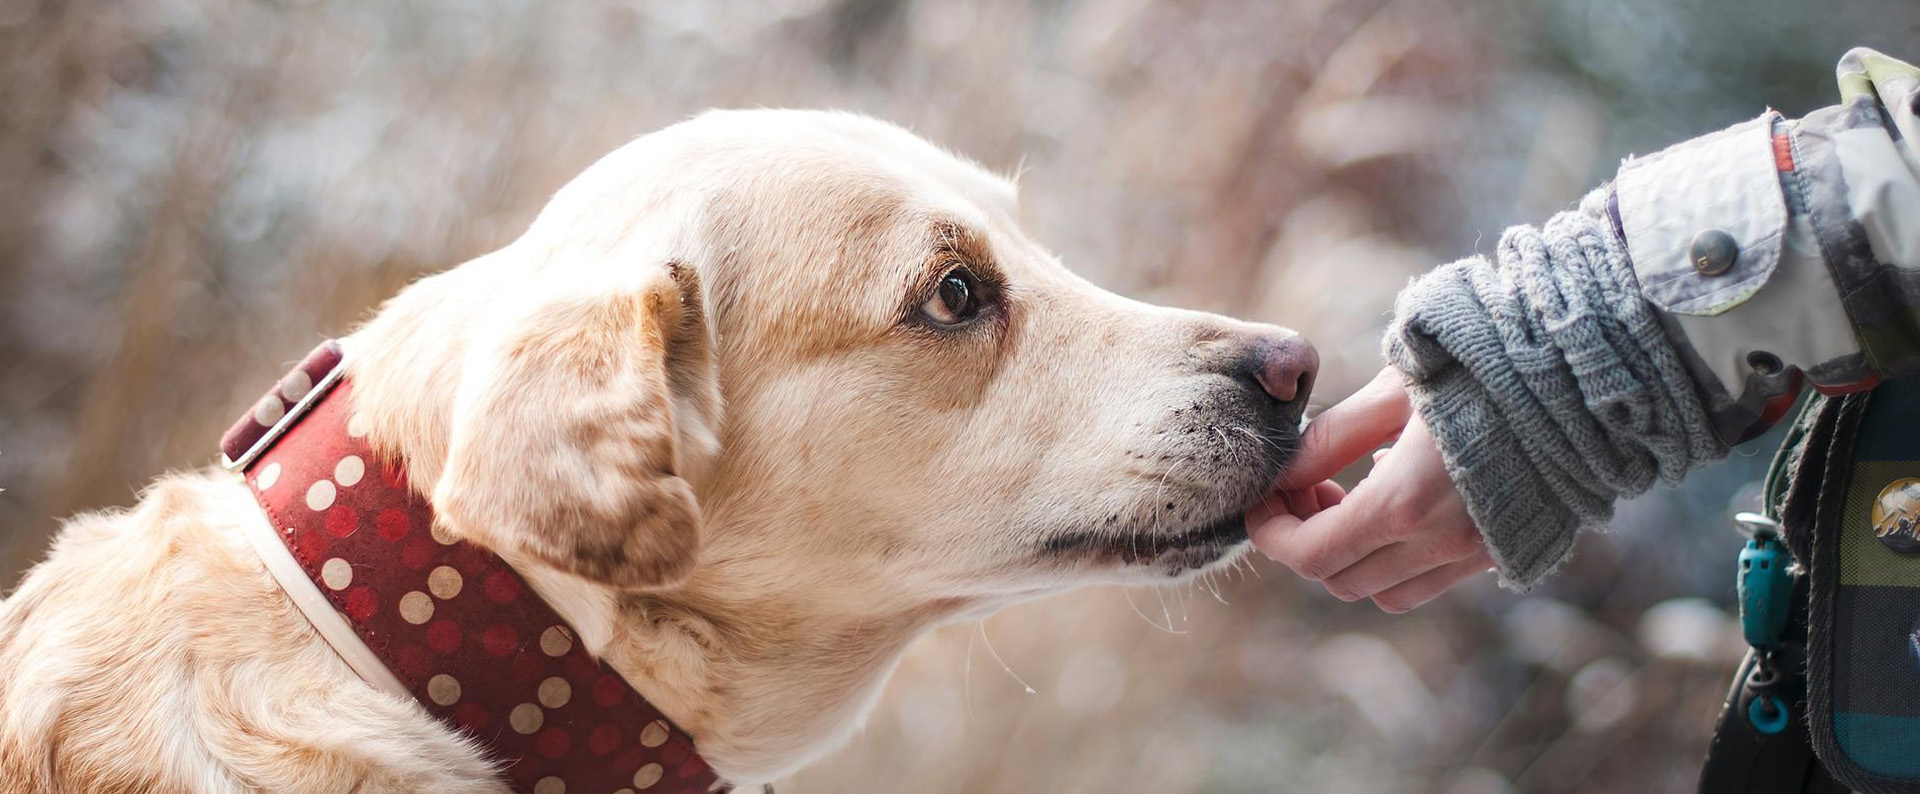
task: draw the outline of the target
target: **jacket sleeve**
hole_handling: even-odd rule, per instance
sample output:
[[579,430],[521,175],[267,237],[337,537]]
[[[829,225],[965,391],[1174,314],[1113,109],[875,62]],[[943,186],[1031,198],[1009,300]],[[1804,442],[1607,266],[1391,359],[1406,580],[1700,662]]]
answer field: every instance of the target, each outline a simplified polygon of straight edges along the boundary
[[1616,502],[1724,457],[1729,445],[1758,434],[1782,415],[1804,384],[1839,394],[1920,370],[1920,70],[1868,50],[1853,50],[1839,65],[1843,102],[1792,122],[1776,112],[1623,164],[1614,182],[1542,225],[1507,230],[1492,261],[1476,257],[1445,265],[1417,279],[1400,294],[1384,344],[1387,360],[1404,374],[1413,399],[1507,586],[1528,588],[1566,560],[1578,531],[1606,524]]
[[1772,110],[1758,118],[1622,165],[1611,194],[1608,213],[1626,247],[1644,297],[1660,311],[1676,347],[1693,372],[1720,439],[1733,444],[1760,434],[1784,413],[1804,383],[1828,393],[1845,393],[1920,371],[1920,123],[1920,70],[1871,50],[1854,49],[1837,66],[1843,102],[1792,122]]

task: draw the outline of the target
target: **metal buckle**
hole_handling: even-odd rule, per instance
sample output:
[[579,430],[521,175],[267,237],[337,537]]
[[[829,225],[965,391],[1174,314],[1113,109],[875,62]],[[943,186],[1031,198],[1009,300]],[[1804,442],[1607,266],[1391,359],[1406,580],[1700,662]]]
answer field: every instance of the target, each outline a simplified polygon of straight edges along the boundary
[[243,469],[262,454],[332,388],[345,374],[352,349],[348,339],[336,339],[340,352],[340,359],[318,382],[237,459],[230,458],[222,451],[220,465],[227,471],[238,471]]

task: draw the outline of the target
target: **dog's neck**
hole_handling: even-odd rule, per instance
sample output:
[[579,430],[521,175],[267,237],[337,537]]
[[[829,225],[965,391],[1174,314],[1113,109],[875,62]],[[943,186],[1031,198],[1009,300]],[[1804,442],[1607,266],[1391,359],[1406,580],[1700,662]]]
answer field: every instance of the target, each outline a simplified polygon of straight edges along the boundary
[[[856,597],[829,600],[838,606],[822,609],[821,593],[757,579],[749,570],[766,570],[720,553],[704,555],[690,580],[665,590],[624,594],[547,567],[504,555],[541,596],[574,627],[588,649],[608,662],[663,713],[694,736],[703,756],[727,779],[744,785],[785,775],[840,744],[857,729],[909,642],[935,625],[980,605],[975,603],[879,604]],[[375,448],[404,461],[413,486],[424,496],[431,496],[446,461],[455,401],[466,355],[464,334],[444,332],[484,323],[490,295],[462,293],[481,281],[447,274],[421,281],[388,303],[374,320],[354,334],[351,372]],[[708,535],[755,533],[755,527],[709,525]],[[461,269],[488,266],[484,258]],[[792,527],[766,527],[764,531],[793,531]]]
[[784,775],[843,743],[860,727],[887,677],[911,641],[958,611],[958,604],[935,604],[897,611],[835,612],[818,604],[843,600],[764,591],[751,595],[754,584],[732,574],[736,570],[722,561],[698,569],[693,580],[670,592],[624,597],[613,616],[618,638],[609,648],[609,663],[649,679],[654,688],[642,690],[696,737],[711,761],[743,769],[742,779],[768,779]]

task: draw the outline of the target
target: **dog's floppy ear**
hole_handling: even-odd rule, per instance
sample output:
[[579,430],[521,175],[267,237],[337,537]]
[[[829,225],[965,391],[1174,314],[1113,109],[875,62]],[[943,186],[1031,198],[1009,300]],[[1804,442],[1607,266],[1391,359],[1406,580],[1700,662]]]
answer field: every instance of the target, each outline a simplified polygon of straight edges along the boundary
[[[528,302],[532,307],[507,319],[468,354],[455,405],[446,465],[432,495],[439,518],[451,534],[618,588],[646,588],[672,584],[687,577],[699,551],[701,513],[691,486],[681,475],[683,424],[693,427],[706,447],[711,416],[676,417],[676,411],[717,410],[709,348],[697,281],[690,267],[669,264],[634,288],[566,291]],[[675,399],[674,387],[706,392]]]

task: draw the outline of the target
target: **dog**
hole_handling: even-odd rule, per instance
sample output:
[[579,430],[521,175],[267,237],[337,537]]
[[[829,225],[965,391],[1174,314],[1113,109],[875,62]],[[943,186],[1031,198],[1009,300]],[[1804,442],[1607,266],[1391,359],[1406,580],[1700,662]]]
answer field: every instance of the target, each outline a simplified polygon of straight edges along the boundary
[[[1127,300],[1080,279],[1019,228],[1016,185],[893,125],[836,111],[712,111],[620,147],[561,189],[516,242],[404,288],[353,334],[348,376],[370,441],[432,505],[439,531],[498,553],[570,624],[582,643],[684,730],[722,780],[745,787],[785,776],[850,739],[908,644],[937,625],[1081,585],[1169,583],[1229,564],[1247,549],[1242,512],[1262,499],[1295,449],[1317,362],[1312,347],[1288,329]],[[67,520],[49,555],[0,606],[0,792],[508,791],[469,736],[361,680],[291,604],[242,535],[265,517],[238,476],[212,469],[161,477],[132,506]]]

